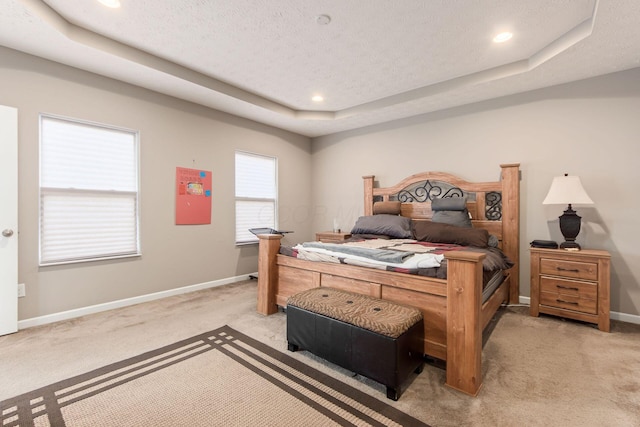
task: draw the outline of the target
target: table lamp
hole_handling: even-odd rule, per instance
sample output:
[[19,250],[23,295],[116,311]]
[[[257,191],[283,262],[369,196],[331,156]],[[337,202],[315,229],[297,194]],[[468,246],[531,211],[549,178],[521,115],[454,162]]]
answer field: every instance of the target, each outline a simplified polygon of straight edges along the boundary
[[568,204],[568,208],[564,212],[559,218],[560,229],[566,241],[559,246],[563,249],[570,250],[580,250],[580,246],[575,240],[580,231],[581,225],[581,218],[572,208],[572,204],[594,204],[584,189],[578,176],[570,176],[566,173],[564,176],[554,177],[551,186],[543,204]]

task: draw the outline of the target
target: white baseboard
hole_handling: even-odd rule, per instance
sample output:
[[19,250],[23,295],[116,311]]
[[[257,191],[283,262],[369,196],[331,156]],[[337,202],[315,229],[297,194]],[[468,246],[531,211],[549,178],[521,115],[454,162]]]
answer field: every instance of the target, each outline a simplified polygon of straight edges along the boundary
[[[79,317],[86,315],[137,304],[177,295],[215,287],[237,282],[247,280],[251,277],[257,277],[257,273],[252,273],[244,275],[202,283],[140,296],[115,301],[71,310],[33,318],[22,320],[18,322],[18,329],[22,329],[47,324]],[[610,312],[610,319],[629,323],[640,324],[640,316],[616,312]],[[519,304],[530,305],[530,298],[525,296],[519,296]]]
[[248,274],[183,287],[134,297],[101,304],[94,305],[52,314],[22,320],[18,322],[18,329],[22,329],[47,324],[109,310],[128,306],[172,296],[224,285],[249,279],[251,276],[256,277],[257,273]]
[[[640,324],[640,316],[617,312],[612,311],[610,314],[610,319],[629,323]],[[521,304],[530,305],[530,297],[520,296],[519,301]]]

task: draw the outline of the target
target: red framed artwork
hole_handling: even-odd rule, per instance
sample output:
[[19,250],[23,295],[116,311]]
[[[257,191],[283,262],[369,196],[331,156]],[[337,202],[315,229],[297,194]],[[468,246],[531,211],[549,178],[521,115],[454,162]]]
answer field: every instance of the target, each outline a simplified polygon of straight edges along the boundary
[[211,224],[211,200],[212,172],[195,169],[176,167],[176,225]]

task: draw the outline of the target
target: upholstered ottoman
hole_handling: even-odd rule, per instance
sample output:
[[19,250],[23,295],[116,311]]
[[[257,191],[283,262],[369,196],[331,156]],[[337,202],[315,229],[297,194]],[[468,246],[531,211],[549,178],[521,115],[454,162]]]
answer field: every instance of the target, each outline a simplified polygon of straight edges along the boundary
[[353,372],[365,376],[386,386],[388,399],[398,400],[401,393],[400,387],[412,372],[421,373],[423,365],[423,327],[422,314],[418,309],[367,296],[331,288],[319,287],[291,296],[287,302],[287,333],[288,347],[289,351],[305,350]]

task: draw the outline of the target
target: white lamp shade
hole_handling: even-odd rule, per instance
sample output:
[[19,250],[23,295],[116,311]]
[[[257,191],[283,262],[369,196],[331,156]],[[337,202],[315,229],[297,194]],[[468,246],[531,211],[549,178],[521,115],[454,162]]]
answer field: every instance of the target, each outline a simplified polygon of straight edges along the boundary
[[554,177],[551,186],[547,195],[542,204],[592,204],[594,203],[587,194],[582,185],[579,176],[564,176]]

